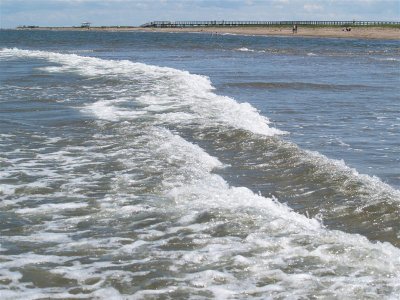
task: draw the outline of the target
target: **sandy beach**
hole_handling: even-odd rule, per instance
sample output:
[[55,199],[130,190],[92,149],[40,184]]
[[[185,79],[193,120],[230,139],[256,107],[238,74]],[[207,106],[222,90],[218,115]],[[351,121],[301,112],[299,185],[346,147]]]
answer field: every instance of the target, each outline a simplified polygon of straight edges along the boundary
[[189,28],[185,29],[173,29],[173,31],[208,32],[212,32],[222,34],[224,33],[250,35],[266,35],[289,36],[298,36],[321,37],[348,38],[360,38],[383,39],[400,39],[400,28],[369,27],[359,27],[351,28],[351,31],[347,31],[340,27],[303,27],[299,26],[297,33],[293,34],[291,27],[285,26],[280,27],[222,27],[198,29]]
[[390,27],[352,27],[350,31],[346,31],[345,28],[339,27],[319,27],[299,26],[297,33],[293,34],[291,26],[272,26],[270,27],[218,27],[164,28],[121,27],[91,27],[91,29],[75,27],[51,27],[27,28],[17,28],[20,30],[52,30],[99,31],[119,31],[117,32],[130,31],[157,32],[197,32],[202,33],[225,34],[251,35],[278,36],[285,36],[320,37],[345,38],[378,39],[400,40],[400,28]]

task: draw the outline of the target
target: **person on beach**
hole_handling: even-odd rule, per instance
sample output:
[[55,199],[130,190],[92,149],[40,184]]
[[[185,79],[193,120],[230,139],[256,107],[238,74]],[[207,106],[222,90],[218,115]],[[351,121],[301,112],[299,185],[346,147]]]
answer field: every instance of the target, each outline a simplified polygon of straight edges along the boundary
[[293,34],[296,33],[297,33],[297,25],[296,23],[293,27]]

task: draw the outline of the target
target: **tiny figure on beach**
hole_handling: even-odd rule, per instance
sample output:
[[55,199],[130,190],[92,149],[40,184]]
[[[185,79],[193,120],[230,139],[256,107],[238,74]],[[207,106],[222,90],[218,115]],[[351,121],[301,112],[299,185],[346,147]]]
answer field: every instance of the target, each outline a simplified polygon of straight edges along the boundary
[[292,32],[293,30],[293,34],[296,33],[297,33],[297,24],[294,24],[293,27]]

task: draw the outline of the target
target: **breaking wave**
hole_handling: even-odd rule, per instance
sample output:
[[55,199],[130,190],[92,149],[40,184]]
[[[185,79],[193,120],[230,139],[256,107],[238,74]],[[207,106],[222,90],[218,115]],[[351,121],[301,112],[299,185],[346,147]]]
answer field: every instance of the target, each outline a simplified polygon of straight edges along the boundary
[[[80,122],[75,138],[35,133],[36,144],[19,151],[17,158],[9,152],[2,162],[1,178],[11,183],[0,187],[0,193],[5,199],[1,204],[4,223],[9,222],[11,214],[20,230],[0,238],[0,294],[4,299],[71,298],[137,298],[154,297],[183,298],[305,298],[309,297],[360,298],[376,295],[390,297],[400,293],[400,250],[387,242],[372,242],[363,236],[330,229],[321,224],[318,218],[310,218],[295,211],[275,198],[262,196],[243,186],[233,186],[216,172],[227,167],[217,156],[209,154],[200,144],[185,138],[183,132],[199,132],[197,141],[209,133],[248,134],[252,136],[245,144],[251,149],[257,141],[265,146],[270,138],[283,132],[269,126],[269,121],[249,104],[215,94],[208,78],[183,71],[128,61],[108,60],[77,55],[3,48],[0,52],[1,59],[28,58],[42,59],[57,64],[40,68],[49,73],[72,73],[90,79],[82,84],[81,103],[74,104],[81,113],[93,116],[94,122]],[[336,172],[338,180],[356,177],[380,189],[389,189],[377,179],[361,175],[340,162],[332,161],[318,154],[308,152],[299,159],[322,166],[317,172]],[[28,184],[17,184],[11,180],[16,174],[24,180],[33,180]],[[2,135],[1,140],[11,144],[16,135]],[[27,245],[35,251],[23,251]]]

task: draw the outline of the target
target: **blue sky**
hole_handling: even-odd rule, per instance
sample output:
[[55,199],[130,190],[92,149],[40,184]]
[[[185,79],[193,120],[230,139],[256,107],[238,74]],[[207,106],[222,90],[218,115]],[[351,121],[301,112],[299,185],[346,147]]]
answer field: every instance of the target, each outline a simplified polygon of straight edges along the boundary
[[57,26],[75,26],[84,21],[92,22],[93,26],[112,25],[139,25],[149,21],[158,20],[289,20],[373,20],[400,21],[400,0],[0,0],[0,28],[13,28],[19,25]]

